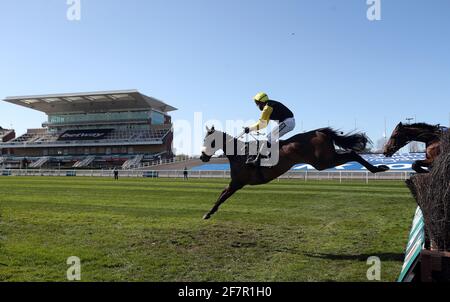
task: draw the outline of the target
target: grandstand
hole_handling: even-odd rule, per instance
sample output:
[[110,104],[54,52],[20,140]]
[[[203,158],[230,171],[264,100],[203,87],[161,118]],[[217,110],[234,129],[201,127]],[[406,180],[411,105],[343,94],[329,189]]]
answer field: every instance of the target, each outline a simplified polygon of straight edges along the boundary
[[8,140],[0,142],[0,147],[2,151],[3,165],[13,168],[25,167],[32,168],[114,168],[118,167],[131,168],[156,159],[173,157],[172,148],[173,135],[171,118],[168,113],[177,109],[159,100],[142,94],[136,90],[122,90],[115,91],[15,97],[8,97],[2,101],[25,107],[45,113],[48,117],[47,121],[42,124],[42,128],[28,129],[26,133],[16,138],[12,137]]

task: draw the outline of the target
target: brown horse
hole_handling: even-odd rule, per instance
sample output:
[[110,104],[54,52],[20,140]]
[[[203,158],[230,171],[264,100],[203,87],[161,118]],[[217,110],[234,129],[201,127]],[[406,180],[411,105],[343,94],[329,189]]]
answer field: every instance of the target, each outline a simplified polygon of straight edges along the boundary
[[431,125],[423,123],[407,124],[399,123],[396,127],[384,148],[384,154],[386,157],[390,157],[407,144],[413,141],[422,142],[426,144],[426,159],[415,161],[412,166],[413,170],[419,173],[427,173],[429,172],[422,167],[431,167],[434,160],[440,153],[440,137],[445,128],[438,125]]
[[[369,139],[363,134],[342,135],[330,128],[324,128],[296,135],[284,141],[279,141],[279,159],[277,164],[271,167],[257,167],[246,165],[247,155],[239,155],[239,146],[246,144],[241,141],[220,131],[216,131],[213,126],[212,129],[207,129],[203,150],[200,159],[204,162],[208,162],[215,152],[222,148],[230,163],[231,179],[229,186],[225,188],[212,208],[203,218],[208,219],[219,209],[220,205],[224,202],[236,192],[247,185],[258,185],[267,183],[275,179],[289,170],[296,164],[301,163],[306,163],[311,165],[318,170],[324,170],[350,162],[354,161],[361,164],[373,173],[383,172],[390,169],[386,166],[375,167],[369,163],[356,153],[365,149]],[[335,145],[343,148],[342,152],[337,152]]]

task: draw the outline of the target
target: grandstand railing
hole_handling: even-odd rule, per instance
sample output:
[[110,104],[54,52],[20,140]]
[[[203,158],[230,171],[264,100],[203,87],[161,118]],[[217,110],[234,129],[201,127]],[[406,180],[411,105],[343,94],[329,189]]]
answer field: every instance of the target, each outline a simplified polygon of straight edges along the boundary
[[177,163],[187,162],[191,160],[199,159],[199,157],[193,157],[185,156],[187,157],[182,157],[178,158],[174,157],[175,158],[156,159],[152,161],[143,163],[138,166],[137,169],[152,167],[157,166],[162,166]]
[[134,167],[139,166],[141,162],[144,158],[144,155],[140,154],[141,155],[136,155],[134,158],[130,159],[123,163],[122,168],[122,170],[130,169]]
[[[368,183],[371,181],[384,180],[405,180],[409,178],[413,172],[411,171],[391,171],[382,173],[374,174],[367,171],[289,171],[278,178],[278,180],[285,179],[292,179],[301,180],[306,182],[312,180],[332,180],[342,182],[352,180],[356,180]],[[66,176],[89,177],[113,177],[114,170],[53,170],[9,169],[0,170],[0,176]],[[119,177],[125,177],[140,178],[144,177],[171,178],[184,178],[184,170],[119,170]],[[230,178],[230,171],[188,171],[188,177],[200,179],[205,178],[227,179]]]
[[41,167],[50,160],[50,157],[46,156],[47,157],[42,157],[40,158],[36,161],[32,162],[29,166],[31,168],[39,168]]
[[96,157],[94,154],[76,162],[73,166],[73,168],[79,168],[86,167],[94,161]]

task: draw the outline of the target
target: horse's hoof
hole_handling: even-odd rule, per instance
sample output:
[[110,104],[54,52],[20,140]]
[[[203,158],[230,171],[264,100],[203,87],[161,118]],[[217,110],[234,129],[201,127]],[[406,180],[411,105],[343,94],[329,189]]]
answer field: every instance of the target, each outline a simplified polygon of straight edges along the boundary
[[379,166],[378,167],[378,168],[380,172],[384,172],[389,170],[391,169],[387,166],[385,165],[381,165]]
[[208,212],[208,214],[205,214],[203,217],[204,220],[207,220],[211,218],[211,216]]

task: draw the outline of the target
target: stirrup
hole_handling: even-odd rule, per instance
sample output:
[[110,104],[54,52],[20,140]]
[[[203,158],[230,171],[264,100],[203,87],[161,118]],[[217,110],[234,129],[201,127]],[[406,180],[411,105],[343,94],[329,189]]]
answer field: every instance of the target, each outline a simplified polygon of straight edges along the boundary
[[261,156],[259,155],[254,159],[247,159],[246,164],[247,165],[260,166],[261,160]]

